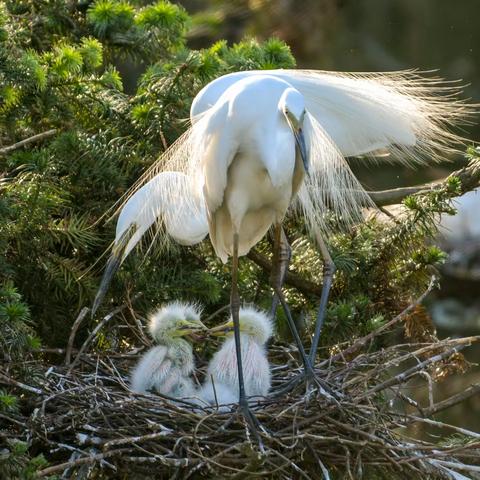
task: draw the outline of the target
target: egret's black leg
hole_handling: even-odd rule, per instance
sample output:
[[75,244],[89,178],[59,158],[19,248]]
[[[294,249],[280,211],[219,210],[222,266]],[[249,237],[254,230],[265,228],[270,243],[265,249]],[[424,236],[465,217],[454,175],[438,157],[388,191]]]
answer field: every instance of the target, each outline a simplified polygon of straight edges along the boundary
[[239,319],[240,299],[238,288],[238,252],[239,236],[235,232],[233,239],[232,270],[231,306],[231,313],[233,322],[238,374],[239,388],[239,407],[251,430],[259,446],[260,450],[264,450],[262,441],[257,430],[260,426],[259,422],[250,410],[246,396],[244,382],[241,350],[240,327]]
[[284,281],[291,257],[291,249],[281,224],[275,225],[274,238],[273,263],[270,280],[274,293],[274,298],[272,304],[272,309],[271,313],[274,315],[279,302],[282,306],[290,329],[298,348],[302,361],[306,375],[310,377],[314,377],[314,372],[310,361],[306,353],[294,321],[289,308],[282,291]]
[[280,300],[277,291],[282,289],[291,259],[291,248],[284,231],[281,225],[275,225],[273,237],[273,251],[272,268],[270,276],[270,280],[274,293],[272,304],[270,311],[270,316],[274,319]]
[[334,263],[328,251],[327,247],[320,234],[317,231],[316,236],[316,241],[324,260],[323,281],[322,291],[316,321],[314,335],[311,348],[309,355],[309,360],[314,365],[320,337],[325,318],[326,310],[330,291],[332,284],[333,278],[336,268]]

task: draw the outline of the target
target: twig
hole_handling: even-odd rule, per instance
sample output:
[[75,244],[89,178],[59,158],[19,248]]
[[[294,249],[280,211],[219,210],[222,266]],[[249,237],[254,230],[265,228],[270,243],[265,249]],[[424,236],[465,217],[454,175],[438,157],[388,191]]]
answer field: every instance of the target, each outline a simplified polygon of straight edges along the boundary
[[69,338],[66,351],[65,360],[65,364],[69,366],[71,359],[71,355],[74,341],[76,333],[80,325],[87,314],[91,310],[87,307],[83,307],[73,324]]
[[[295,288],[305,294],[310,295],[321,296],[322,287],[290,271],[287,271],[285,277],[285,283]],[[270,273],[272,269],[272,264],[266,256],[254,249],[251,249],[247,256],[251,260],[265,271],[265,272]]]
[[0,148],[0,155],[5,155],[11,152],[29,144],[43,140],[52,136],[57,133],[57,129],[52,129],[41,133],[37,134],[20,141],[12,145]]
[[336,361],[353,353],[363,346],[368,342],[403,319],[426,298],[433,289],[436,282],[436,277],[432,276],[429,284],[426,290],[412,303],[400,313],[391,320],[377,329],[363,337],[358,339],[350,346],[322,363],[322,366],[324,363]]
[[407,418],[413,422],[420,422],[435,426],[441,428],[447,428],[455,431],[462,434],[473,438],[480,439],[480,434],[466,429],[441,422],[432,420],[427,418],[423,418],[414,416],[410,416]]
[[73,467],[97,462],[102,460],[106,458],[132,451],[132,449],[125,448],[102,453],[80,458],[75,460],[52,466],[41,470],[35,474],[39,477],[44,477],[50,475],[59,471],[65,470]]
[[26,391],[37,394],[37,395],[41,395],[44,393],[43,390],[27,385],[21,382],[15,380],[4,374],[0,372],[0,380],[2,380],[8,384],[16,386]]
[[477,383],[472,385],[463,391],[435,404],[431,407],[424,409],[423,410],[424,415],[428,417],[439,412],[449,408],[479,393],[480,393],[480,384]]
[[113,446],[128,444],[141,443],[139,442],[156,439],[167,436],[172,434],[172,430],[161,425],[160,424],[161,431],[150,434],[138,436],[127,437],[113,440],[109,441],[104,444],[104,448],[107,449],[111,448]]
[[401,373],[396,375],[366,391],[360,398],[370,396],[377,392],[384,390],[396,384],[403,383],[416,373],[421,371],[429,365],[436,363],[457,353],[466,346],[461,345],[448,350],[427,359],[415,366],[408,369]]
[[[129,306],[128,302],[118,307],[113,310],[104,317],[101,322],[99,322],[95,328],[88,337],[81,347],[76,356],[74,360],[70,365],[67,375],[69,375],[73,369],[79,361],[82,355],[91,342],[102,328],[107,323],[117,314]],[[132,297],[132,302],[139,298],[143,293],[138,293]]]
[[480,186],[480,164],[477,160],[473,160],[466,166],[453,172],[444,179],[431,183],[424,184],[416,186],[399,188],[381,191],[372,191],[368,192],[369,196],[377,206],[384,206],[399,203],[405,198],[410,195],[424,193],[440,188],[452,177],[456,177],[460,180],[461,186],[461,195]]

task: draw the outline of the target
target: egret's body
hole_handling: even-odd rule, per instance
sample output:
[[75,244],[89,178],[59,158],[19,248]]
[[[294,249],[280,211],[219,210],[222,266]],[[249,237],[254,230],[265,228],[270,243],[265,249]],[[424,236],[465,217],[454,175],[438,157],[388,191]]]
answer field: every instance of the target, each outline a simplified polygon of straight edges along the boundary
[[[210,110],[206,127],[206,144],[201,164],[205,182],[203,189],[209,216],[210,238],[217,254],[224,263],[233,252],[233,234],[239,234],[239,256],[245,255],[262,238],[273,223],[281,223],[294,194],[300,185],[304,175],[304,166],[296,157],[295,139],[283,111],[287,106],[299,117],[304,113],[303,97],[286,82],[265,75],[241,80],[229,87]],[[235,121],[241,117],[243,122]]]
[[[266,344],[273,332],[271,321],[266,314],[254,308],[240,308],[239,316],[241,339],[243,369],[245,392],[248,397],[265,397],[268,393],[271,386],[271,374],[266,352]],[[215,354],[209,364],[205,381],[199,395],[202,399],[214,405],[216,400],[220,404],[231,403],[231,398],[238,399],[239,389],[235,341],[234,336],[229,336]],[[231,320],[226,326],[232,328],[234,324]],[[219,330],[226,327],[221,326]]]
[[194,305],[179,303],[165,305],[150,317],[149,331],[152,337],[159,345],[152,348],[143,356],[133,371],[131,378],[131,387],[134,392],[145,393],[152,390],[161,394],[176,398],[188,398],[194,396],[195,388],[191,376],[194,370],[194,358],[191,344],[182,337],[186,335],[205,328],[200,321],[200,315],[198,310]]

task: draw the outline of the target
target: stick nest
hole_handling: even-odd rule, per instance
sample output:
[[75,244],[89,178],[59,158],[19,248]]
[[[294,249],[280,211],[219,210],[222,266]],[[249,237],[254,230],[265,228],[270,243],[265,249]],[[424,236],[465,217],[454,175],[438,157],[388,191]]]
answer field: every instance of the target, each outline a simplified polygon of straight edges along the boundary
[[[5,436],[10,439],[28,440],[32,450],[44,453],[50,464],[37,474],[41,477],[64,474],[62,478],[162,478],[316,478],[440,478],[480,478],[480,434],[428,419],[434,414],[479,391],[478,385],[435,404],[432,391],[429,406],[422,407],[406,395],[403,387],[410,379],[427,378],[432,382],[451,371],[463,370],[464,362],[460,349],[479,341],[480,336],[438,342],[397,345],[374,352],[361,353],[358,349],[366,343],[359,341],[316,365],[316,371],[323,386],[335,395],[334,399],[322,393],[319,385],[300,382],[287,393],[281,391],[287,383],[301,373],[295,350],[288,346],[273,346],[270,352],[273,369],[273,387],[271,396],[251,407],[266,431],[260,433],[264,448],[263,453],[246,428],[234,405],[231,411],[204,410],[154,395],[134,395],[128,390],[127,378],[136,356],[83,353],[75,367],[41,365],[43,378],[35,388],[16,381],[2,373],[0,382],[14,384],[23,391],[25,405],[21,413],[11,416]],[[414,422],[447,429],[455,435],[434,443],[408,438],[406,427]]]

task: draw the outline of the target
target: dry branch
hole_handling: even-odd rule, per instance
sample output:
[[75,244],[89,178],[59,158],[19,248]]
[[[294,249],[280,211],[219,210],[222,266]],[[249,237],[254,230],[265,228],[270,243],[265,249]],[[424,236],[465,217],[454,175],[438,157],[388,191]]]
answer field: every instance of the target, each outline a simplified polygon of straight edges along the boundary
[[0,155],[6,155],[9,153],[32,143],[38,142],[55,135],[58,131],[56,129],[52,129],[32,136],[18,142],[12,145],[0,148]]
[[449,178],[455,177],[460,180],[461,188],[461,194],[471,191],[480,186],[480,162],[477,160],[473,160],[466,166],[453,172],[445,178],[432,183],[429,183],[416,186],[399,188],[380,191],[368,191],[369,195],[376,205],[380,207],[400,203],[405,198],[410,195],[426,193],[439,188],[448,181]]

